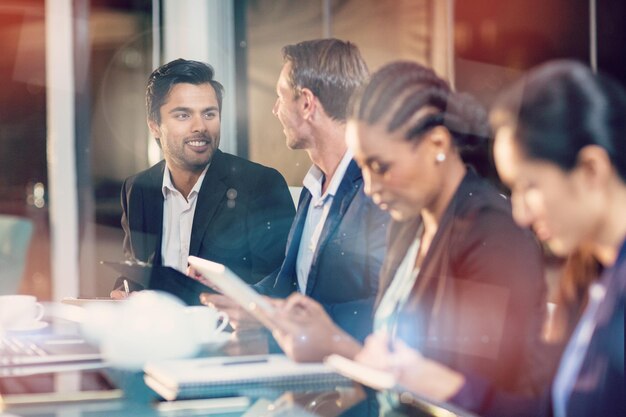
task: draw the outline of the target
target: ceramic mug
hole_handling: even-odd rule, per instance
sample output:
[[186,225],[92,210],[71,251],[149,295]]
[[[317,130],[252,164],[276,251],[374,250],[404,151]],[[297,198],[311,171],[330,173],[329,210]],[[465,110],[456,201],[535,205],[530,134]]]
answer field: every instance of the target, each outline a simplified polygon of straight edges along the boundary
[[214,338],[217,335],[223,331],[229,323],[229,319],[226,313],[207,306],[189,306],[184,309],[184,313],[186,318],[192,326],[194,334],[197,335],[199,343],[210,343]]
[[7,329],[15,329],[27,326],[42,319],[44,315],[44,308],[42,304],[37,302],[35,296],[27,295],[2,295],[0,298],[0,327]]

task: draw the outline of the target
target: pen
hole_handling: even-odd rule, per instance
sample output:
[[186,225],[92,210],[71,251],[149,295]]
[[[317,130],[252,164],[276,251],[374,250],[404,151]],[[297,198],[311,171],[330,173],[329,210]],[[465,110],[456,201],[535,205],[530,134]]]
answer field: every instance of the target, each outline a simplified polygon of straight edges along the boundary
[[124,290],[125,292],[128,297],[130,291],[129,290],[129,285],[127,280],[125,279],[123,280]]
[[261,363],[267,363],[269,359],[265,358],[262,358],[258,359],[251,359],[234,361],[224,362],[222,365],[226,366],[233,365],[254,364]]

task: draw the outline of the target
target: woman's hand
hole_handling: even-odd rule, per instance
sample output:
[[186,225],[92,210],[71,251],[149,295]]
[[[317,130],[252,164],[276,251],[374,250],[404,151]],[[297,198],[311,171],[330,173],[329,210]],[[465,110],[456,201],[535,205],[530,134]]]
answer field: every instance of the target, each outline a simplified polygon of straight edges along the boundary
[[[417,351],[409,347],[399,339],[390,343],[387,333],[382,332],[371,335],[367,338],[364,347],[354,359],[359,362],[374,368],[390,372],[395,376],[397,383],[407,390],[436,401],[447,401],[457,393],[466,381],[463,375],[437,362],[424,357]],[[391,345],[393,350],[388,349]]]
[[365,339],[365,342],[363,347],[355,357],[354,360],[375,369],[388,372],[395,373],[397,357],[390,351],[388,346],[389,342],[388,335],[384,332],[378,332],[370,335]]
[[321,305],[312,299],[299,293],[294,293],[281,304],[277,304],[278,310],[274,318],[276,323],[273,335],[285,353],[292,359],[299,362],[319,362],[332,353],[337,353],[350,358],[360,349],[360,345],[334,323]]

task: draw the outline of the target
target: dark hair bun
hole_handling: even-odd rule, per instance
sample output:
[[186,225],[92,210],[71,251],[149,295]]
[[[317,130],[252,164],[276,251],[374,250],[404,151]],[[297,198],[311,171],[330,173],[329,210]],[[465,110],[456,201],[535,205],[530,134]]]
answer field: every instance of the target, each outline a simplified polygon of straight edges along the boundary
[[451,93],[448,99],[444,125],[451,132],[460,155],[463,161],[474,168],[480,175],[498,182],[490,150],[490,131],[488,121],[488,115],[484,107],[470,95],[465,93]]
[[[472,166],[482,175],[493,178],[495,171],[489,149],[489,125],[486,111],[476,100],[467,94],[461,94],[453,92],[447,82],[436,75],[433,70],[414,62],[404,61],[397,61],[386,65],[373,74],[368,84],[356,93],[352,100],[351,113],[353,118],[372,124],[377,123],[388,115],[387,131],[391,132],[397,129],[406,127],[406,140],[419,140],[425,132],[437,126],[442,126],[448,129],[463,161]],[[433,110],[415,120],[414,116],[425,107]]]
[[476,101],[473,97],[465,93],[452,93],[448,99],[447,114],[453,116],[450,125],[446,124],[450,131],[455,133],[458,148],[481,146],[488,141],[489,135],[489,129],[487,113],[483,106]]

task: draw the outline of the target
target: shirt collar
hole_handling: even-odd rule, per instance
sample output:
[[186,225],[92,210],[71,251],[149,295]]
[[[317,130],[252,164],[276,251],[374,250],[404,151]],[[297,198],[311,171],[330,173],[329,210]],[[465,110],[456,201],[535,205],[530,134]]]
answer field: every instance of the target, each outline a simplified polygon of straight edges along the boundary
[[320,199],[322,203],[328,196],[334,197],[353,157],[352,152],[348,149],[344,154],[323,196],[322,194],[321,196],[322,184],[324,180],[324,175],[320,168],[315,165],[312,165],[303,180],[303,185],[311,194],[315,203]]
[[[175,187],[171,180],[171,177],[169,169],[166,164],[163,175],[162,188],[162,193],[165,199],[167,196],[167,192],[179,192]],[[210,165],[210,162],[204,169],[196,182],[192,188],[189,194],[186,198],[194,195],[199,193],[202,183],[205,177],[207,171]]]

